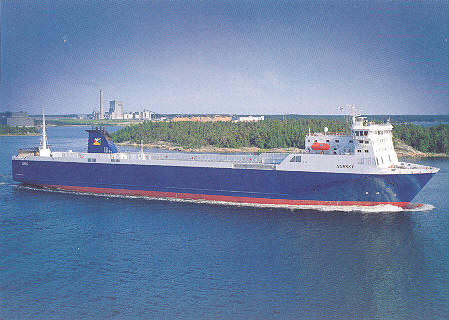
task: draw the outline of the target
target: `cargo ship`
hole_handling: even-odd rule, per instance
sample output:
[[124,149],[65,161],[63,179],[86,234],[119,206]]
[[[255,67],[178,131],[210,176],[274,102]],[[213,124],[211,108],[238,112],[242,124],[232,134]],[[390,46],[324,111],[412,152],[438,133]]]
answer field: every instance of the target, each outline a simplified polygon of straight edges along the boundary
[[390,205],[406,209],[416,208],[423,205],[410,203],[413,199],[439,169],[427,166],[399,161],[392,142],[392,125],[388,122],[381,124],[371,122],[359,114],[352,114],[352,124],[348,133],[328,132],[327,128],[318,133],[309,133],[305,138],[305,152],[297,153],[226,154],[179,153],[131,152],[120,152],[105,129],[100,127],[88,129],[88,152],[53,151],[48,147],[44,117],[41,145],[33,150],[19,150],[18,154],[12,157],[12,170],[14,180],[31,186],[76,192],[172,199],[182,199],[234,204],[300,207],[333,206],[367,206]]

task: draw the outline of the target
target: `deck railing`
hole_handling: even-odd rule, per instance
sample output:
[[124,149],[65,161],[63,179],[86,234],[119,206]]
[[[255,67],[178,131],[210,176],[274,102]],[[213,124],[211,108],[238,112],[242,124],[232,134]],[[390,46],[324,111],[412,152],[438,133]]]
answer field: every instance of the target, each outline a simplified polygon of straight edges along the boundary
[[73,158],[75,159],[92,158],[108,160],[112,159],[133,160],[164,160],[187,161],[221,162],[244,163],[276,164],[280,163],[285,159],[288,154],[276,153],[265,153],[258,155],[237,155],[215,154],[166,153],[143,153],[138,152],[122,153],[113,153],[95,154],[76,152],[52,152],[52,156],[56,158]]

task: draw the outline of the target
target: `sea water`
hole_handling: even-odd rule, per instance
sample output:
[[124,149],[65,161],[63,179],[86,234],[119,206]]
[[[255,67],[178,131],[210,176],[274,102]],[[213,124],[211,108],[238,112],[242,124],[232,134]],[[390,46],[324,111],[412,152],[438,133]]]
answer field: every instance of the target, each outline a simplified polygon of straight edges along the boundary
[[[354,210],[348,212],[247,207],[113,197],[53,192],[24,187],[11,180],[11,156],[20,148],[38,145],[40,137],[0,137],[0,319],[305,319],[449,319],[449,161],[445,159],[411,160],[442,168],[413,201],[429,205],[425,211],[374,212]],[[48,131],[48,140],[54,150],[86,151],[87,135],[82,127],[50,127]]]

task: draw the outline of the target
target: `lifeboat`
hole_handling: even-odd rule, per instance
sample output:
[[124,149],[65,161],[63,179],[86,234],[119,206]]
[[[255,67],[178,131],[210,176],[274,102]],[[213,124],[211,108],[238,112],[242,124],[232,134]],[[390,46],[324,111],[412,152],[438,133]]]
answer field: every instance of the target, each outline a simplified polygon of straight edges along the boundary
[[312,144],[311,148],[316,151],[326,151],[330,149],[330,145],[326,143],[320,143],[316,142]]

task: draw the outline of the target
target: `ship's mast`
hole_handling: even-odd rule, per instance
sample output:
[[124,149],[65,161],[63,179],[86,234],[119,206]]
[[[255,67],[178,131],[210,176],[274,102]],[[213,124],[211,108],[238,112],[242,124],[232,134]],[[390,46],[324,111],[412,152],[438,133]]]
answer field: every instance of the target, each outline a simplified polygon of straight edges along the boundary
[[41,149],[47,149],[47,142],[46,129],[45,116],[43,111],[43,128],[41,142]]
[[46,125],[45,120],[44,109],[43,111],[43,127],[41,141],[41,146],[40,144],[39,152],[40,156],[50,156],[51,154],[51,152],[47,145]]
[[145,159],[145,156],[143,150],[143,142],[141,139],[140,147],[140,151],[139,158],[141,159]]

